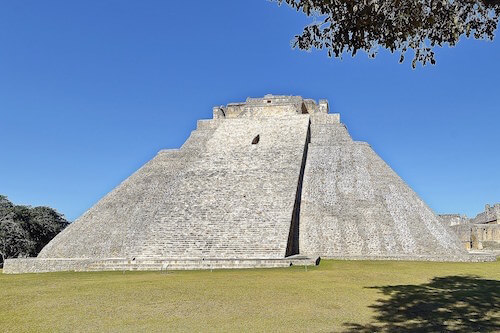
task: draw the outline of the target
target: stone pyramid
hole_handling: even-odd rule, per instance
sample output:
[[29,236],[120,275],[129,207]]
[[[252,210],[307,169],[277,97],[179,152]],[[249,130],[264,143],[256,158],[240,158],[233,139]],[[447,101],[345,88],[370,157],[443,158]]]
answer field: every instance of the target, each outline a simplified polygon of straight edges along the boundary
[[484,260],[467,255],[456,235],[440,222],[433,212],[366,143],[353,141],[337,114],[329,114],[327,100],[315,101],[296,96],[281,96],[267,95],[262,98],[248,98],[245,103],[235,103],[213,108],[213,119],[198,121],[197,128],[180,149],[162,150],[152,159],[103,198],[49,243],[35,259],[18,259],[6,261],[5,272],[72,270],[138,269],[159,269],[169,266],[177,269],[287,266],[297,261],[318,258],[437,260],[446,261]]

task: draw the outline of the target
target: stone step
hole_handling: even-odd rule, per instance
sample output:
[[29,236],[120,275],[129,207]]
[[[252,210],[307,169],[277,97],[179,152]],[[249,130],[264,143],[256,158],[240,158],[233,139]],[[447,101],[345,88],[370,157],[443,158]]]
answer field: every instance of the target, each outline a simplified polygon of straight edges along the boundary
[[310,126],[311,130],[311,144],[316,145],[326,145],[344,143],[352,142],[352,139],[349,134],[346,128],[343,124],[313,124]]

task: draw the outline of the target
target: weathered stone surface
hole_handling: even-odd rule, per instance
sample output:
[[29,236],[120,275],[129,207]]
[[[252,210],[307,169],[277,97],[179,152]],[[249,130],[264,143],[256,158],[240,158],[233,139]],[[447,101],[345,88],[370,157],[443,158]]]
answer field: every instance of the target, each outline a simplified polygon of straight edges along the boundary
[[468,250],[495,250],[500,249],[500,204],[496,204],[492,206],[488,205],[485,206],[485,211],[480,213],[474,218],[469,219],[465,215],[461,216],[457,214],[449,214],[439,215],[439,217],[445,225],[451,226],[451,228],[460,239],[464,247]]
[[121,258],[97,259],[53,259],[29,258],[9,259],[5,264],[5,273],[11,274],[52,272],[63,271],[139,271],[150,270],[167,271],[171,270],[230,269],[261,268],[271,268],[297,266],[311,266],[319,264],[319,258],[314,259],[306,257],[291,256],[286,258],[276,259],[174,259],[161,258],[133,259]]
[[[212,128],[197,129],[179,151],[163,151],[76,221],[41,251],[39,258],[161,257],[180,258],[284,258],[309,120],[309,115],[281,116],[276,117],[240,118],[220,121]],[[260,136],[259,144],[251,144],[256,135]]]
[[298,262],[314,261],[317,256],[350,259],[372,259],[458,261],[491,260],[484,256],[467,256],[460,241],[366,143],[354,142],[337,114],[328,114],[328,103],[323,99],[317,104],[312,100],[299,97],[266,95],[262,98],[249,98],[246,102],[213,107],[213,120],[200,120],[196,129],[180,149],[162,150],[155,157],[108,194],[48,244],[35,259],[14,259],[6,261],[4,272],[9,273],[67,270],[111,270],[158,269],[166,264],[176,269],[271,267],[290,265],[292,254],[302,254]]
[[485,206],[485,210],[481,213],[476,216],[475,218],[471,219],[471,223],[474,224],[500,224],[500,203],[497,203],[492,206],[488,205]]
[[451,226],[468,224],[470,222],[470,218],[469,220],[466,215],[454,214],[440,214],[438,216],[442,223],[446,225],[447,226]]
[[432,211],[366,143],[352,141],[345,127],[341,124],[314,122],[311,125],[311,139],[305,171],[301,207],[300,230],[300,253],[307,255],[319,255],[323,257],[342,258],[409,258],[430,258],[446,260],[453,260],[466,254],[457,238],[447,227],[443,226]]
[[[467,250],[471,250],[472,248],[471,235],[471,225],[467,224],[454,224],[450,226],[450,229],[457,235],[461,242],[463,247]],[[477,249],[477,245],[475,248]]]

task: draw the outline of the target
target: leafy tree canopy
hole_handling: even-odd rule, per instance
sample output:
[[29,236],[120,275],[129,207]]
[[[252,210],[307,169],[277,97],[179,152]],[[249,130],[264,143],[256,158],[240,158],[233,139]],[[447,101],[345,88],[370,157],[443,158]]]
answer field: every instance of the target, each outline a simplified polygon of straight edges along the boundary
[[12,204],[6,196],[0,195],[0,265],[4,259],[20,257],[36,256],[46,244],[69,224],[63,216],[53,209],[49,207],[33,207]]
[[326,49],[329,56],[341,57],[345,53],[351,53],[353,57],[359,50],[363,50],[371,57],[375,57],[378,47],[383,47],[393,52],[397,51],[401,52],[400,62],[404,61],[405,54],[409,48],[414,51],[413,68],[418,64],[435,63],[434,47],[446,45],[454,46],[463,35],[480,39],[493,39],[500,15],[500,0],[271,0],[280,4],[285,3],[296,10],[316,18],[313,23],[305,27],[300,35],[295,36],[292,46],[303,50],[318,49]]

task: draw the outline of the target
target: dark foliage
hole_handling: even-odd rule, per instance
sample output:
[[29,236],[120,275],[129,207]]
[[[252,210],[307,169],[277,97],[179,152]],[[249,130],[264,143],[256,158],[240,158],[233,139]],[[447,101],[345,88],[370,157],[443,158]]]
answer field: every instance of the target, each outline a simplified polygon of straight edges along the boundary
[[434,278],[428,283],[420,285],[407,285],[372,287],[380,290],[386,297],[378,300],[372,307],[376,312],[374,323],[366,325],[351,323],[345,324],[348,332],[500,332],[500,281],[484,279],[473,276],[448,276]]
[[67,220],[60,214],[53,209],[48,207],[33,207],[12,204],[5,196],[0,195],[0,264],[2,264],[4,259],[10,258],[36,256],[46,244],[69,224]]
[[473,37],[477,39],[493,39],[500,15],[500,0],[358,0],[271,0],[280,4],[285,3],[297,10],[317,19],[311,24],[305,27],[301,34],[295,36],[293,46],[303,50],[318,49],[326,49],[329,56],[341,57],[345,52],[354,55],[360,50],[366,51],[372,58],[376,56],[377,47],[383,47],[393,52],[397,51],[401,52],[400,62],[404,61],[404,55],[408,49],[414,50],[413,68],[418,64],[435,63],[434,47],[445,45],[454,46],[462,36]]

